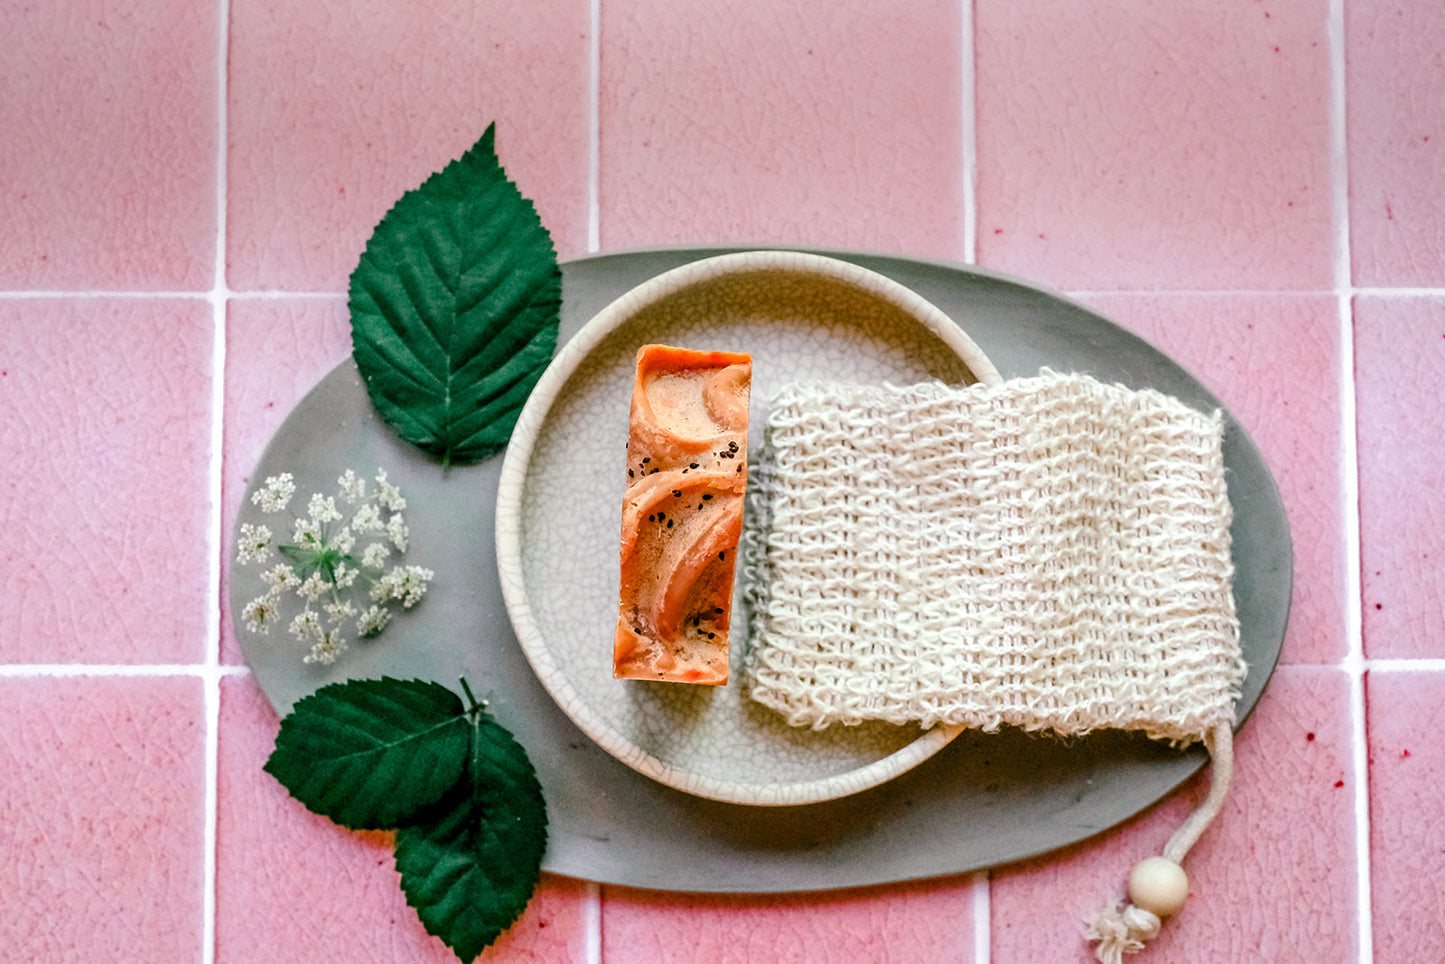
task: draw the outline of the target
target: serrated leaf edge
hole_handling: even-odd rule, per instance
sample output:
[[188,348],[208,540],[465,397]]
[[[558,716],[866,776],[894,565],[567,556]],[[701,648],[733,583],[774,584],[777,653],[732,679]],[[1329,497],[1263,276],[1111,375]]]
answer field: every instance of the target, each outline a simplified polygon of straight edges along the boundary
[[[505,921],[498,918],[495,933],[473,952],[470,947],[459,950],[453,940],[455,935],[439,933],[422,913],[419,896],[409,874],[402,869],[402,854],[411,844],[411,834],[437,828],[455,813],[455,809],[440,804],[431,811],[437,817],[436,821],[417,821],[397,829],[396,868],[401,878],[400,884],[409,906],[416,910],[425,930],[440,940],[463,961],[472,960],[488,948],[520,919],[535,894],[540,875],[541,859],[546,850],[548,834],[546,807],[535,770],[523,748],[512,733],[494,719],[479,710],[473,710],[468,757],[468,772],[461,778],[472,785],[466,791],[454,787],[457,797],[465,797],[455,806],[465,806],[470,813],[467,818],[483,822],[488,820],[487,808],[478,801],[481,786],[477,781],[476,764],[483,755],[490,767],[504,773],[515,783],[522,784],[527,800],[540,808],[541,839],[536,866],[525,868],[531,885],[525,898]],[[451,861],[444,890],[450,896],[471,872],[482,873],[473,853],[467,859]],[[510,745],[516,748],[521,759],[515,759],[509,754],[481,754],[481,729],[485,726],[501,734],[505,743],[490,736],[487,741],[490,746]],[[444,900],[431,903],[437,907],[448,901]]]
[[[358,701],[340,698],[341,691],[360,693],[371,699],[380,696],[387,705],[405,712],[415,712],[415,703],[411,708],[387,689],[408,693],[443,692],[455,700],[456,712],[418,732],[406,732],[403,738],[387,743],[378,743],[372,749],[328,756],[326,760],[340,765],[379,751],[408,745],[464,721],[470,712],[450,689],[437,683],[416,679],[408,681],[384,676],[380,679],[350,680],[330,684],[298,701],[281,724],[273,750],[262,769],[279,782],[299,802],[309,810],[350,829],[359,830],[396,829],[438,803],[467,775],[467,763],[462,764],[455,781],[442,787],[434,797],[424,797],[391,820],[355,820],[338,811],[318,806],[320,801],[308,791],[305,781],[296,786],[282,778],[282,761],[294,758],[304,761],[314,758],[315,754],[303,751],[301,741],[289,738],[296,734],[298,726],[305,730],[306,725],[297,723],[296,713],[313,712],[317,701],[348,710],[356,710]],[[464,759],[470,762],[473,734],[469,726]]]
[[[349,309],[380,318],[427,374],[426,380],[353,326],[353,349],[379,415],[399,436],[442,460],[444,466],[477,462],[501,449],[515,424],[515,418],[505,420],[489,438],[484,429],[464,431],[455,427],[469,416],[455,416],[452,384],[461,372],[519,320],[537,311],[553,313],[560,304],[560,278],[555,245],[532,202],[507,175],[494,149],[496,127],[493,122],[472,147],[397,200],[378,223],[361,256],[349,287]],[[383,248],[373,249],[375,239],[405,232],[394,223],[434,205],[437,197],[467,201],[465,174],[492,179],[475,201],[501,193],[514,203],[504,206],[494,203],[484,208],[484,215],[496,215],[502,225],[483,224],[485,237],[510,233],[518,220],[525,220],[525,236],[502,265],[519,264],[541,256],[550,260],[550,271],[543,271],[543,279],[524,288],[524,307],[510,313],[505,323],[462,359],[453,358],[449,338],[443,338],[421,312],[411,312],[449,364],[443,380],[417,354],[417,349],[392,321],[406,312],[384,311],[377,296],[386,301],[386,294],[367,282],[363,266],[394,276],[405,289],[408,272],[390,269],[402,263],[396,258],[383,259]],[[423,417],[411,409],[373,391],[371,378],[366,375],[367,353],[416,387],[419,392],[441,396],[441,421]],[[541,335],[547,344],[546,358],[556,349],[556,319],[542,327],[518,352],[528,351]],[[453,318],[462,317],[459,284],[437,277],[456,302]],[[486,301],[486,295],[468,300],[467,311]],[[468,278],[465,266],[456,274],[458,282]],[[429,232],[421,232],[422,245],[428,244]],[[501,270],[498,285],[512,273]],[[413,306],[420,301],[408,291]],[[473,262],[483,257],[471,251]]]

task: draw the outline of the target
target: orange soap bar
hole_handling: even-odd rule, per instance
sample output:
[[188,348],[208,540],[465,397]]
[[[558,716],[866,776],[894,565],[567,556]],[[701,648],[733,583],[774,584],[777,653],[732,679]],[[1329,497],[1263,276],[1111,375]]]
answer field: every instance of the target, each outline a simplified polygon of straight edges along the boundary
[[614,644],[614,677],[717,685],[728,682],[729,631],[736,549],[741,532],[745,485],[751,358],[745,354],[689,350],[649,344],[638,351],[630,414],[626,489],[622,511],[620,604]]

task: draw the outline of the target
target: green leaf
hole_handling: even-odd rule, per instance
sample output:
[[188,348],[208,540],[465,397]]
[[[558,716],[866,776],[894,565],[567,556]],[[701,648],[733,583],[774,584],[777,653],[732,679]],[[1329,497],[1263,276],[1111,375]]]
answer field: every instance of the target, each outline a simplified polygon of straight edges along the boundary
[[334,683],[299,701],[281,724],[275,747],[264,768],[309,809],[352,829],[392,829],[441,799],[463,777],[468,757],[470,726],[459,696],[438,683],[387,678]]
[[562,281],[553,244],[534,207],[507,177],[494,154],[494,124],[468,152],[401,198],[377,226],[349,282],[354,357],[378,414],[402,437],[449,464],[481,461],[505,446],[525,400],[551,358],[556,346]]
[[394,853],[402,890],[428,932],[442,940],[463,962],[474,959],[517,919],[527,905],[537,883],[546,842],[546,811],[541,789],[527,755],[504,728],[479,712],[475,714],[467,776],[436,808],[417,821],[398,829]]

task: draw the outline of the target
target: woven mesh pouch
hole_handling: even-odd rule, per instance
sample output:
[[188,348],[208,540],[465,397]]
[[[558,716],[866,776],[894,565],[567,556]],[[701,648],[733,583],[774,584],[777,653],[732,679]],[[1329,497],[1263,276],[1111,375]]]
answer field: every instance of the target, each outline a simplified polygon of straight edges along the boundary
[[1104,728],[1136,730],[1179,744],[1195,742],[1232,717],[1244,673],[1232,593],[1228,499],[1221,451],[1222,417],[1197,412],[1169,396],[1046,371],[992,386],[866,386],[816,382],[788,385],[773,399],[763,449],[750,481],[749,525],[744,537],[745,590],[753,629],[745,676],[753,699],[780,712],[794,725],[817,727],[873,721],[961,724],[990,731],[1004,725],[1076,735]]
[[752,626],[744,676],[752,699],[781,713],[794,725],[818,728],[871,721],[957,725],[992,731],[1005,725],[1075,736],[1106,728],[1136,730],[1181,746],[1203,740],[1214,761],[1209,793],[1161,849],[1131,872],[1127,902],[1111,901],[1090,920],[1086,933],[1101,964],[1116,964],[1155,937],[1189,891],[1183,858],[1223,807],[1232,774],[1234,709],[1245,674],[1232,589],[1231,517],[1222,452],[1223,417],[1198,412],[1167,396],[1047,371],[991,386],[865,386],[812,382],[789,385],[774,398],[749,483],[749,519],[743,535],[744,590]]

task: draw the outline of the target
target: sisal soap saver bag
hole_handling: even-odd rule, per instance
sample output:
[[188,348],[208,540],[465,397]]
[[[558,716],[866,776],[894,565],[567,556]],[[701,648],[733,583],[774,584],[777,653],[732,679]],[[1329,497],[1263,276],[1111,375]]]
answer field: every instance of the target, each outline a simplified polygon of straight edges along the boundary
[[877,722],[962,725],[990,732],[1004,726],[1075,736],[1106,728],[1136,730],[1180,746],[1205,741],[1215,760],[1209,796],[1158,856],[1142,862],[1130,877],[1130,904],[1110,907],[1089,925],[1101,962],[1138,950],[1182,904],[1188,886],[1179,862],[1220,807],[1229,782],[1234,707],[1245,672],[1232,593],[1231,510],[1225,487],[1220,414],[1204,415],[1167,396],[1047,371],[991,386],[865,386],[810,381],[786,386],[772,401],[762,453],[753,466],[744,565],[753,636],[745,676],[751,697],[798,726],[821,727]]

